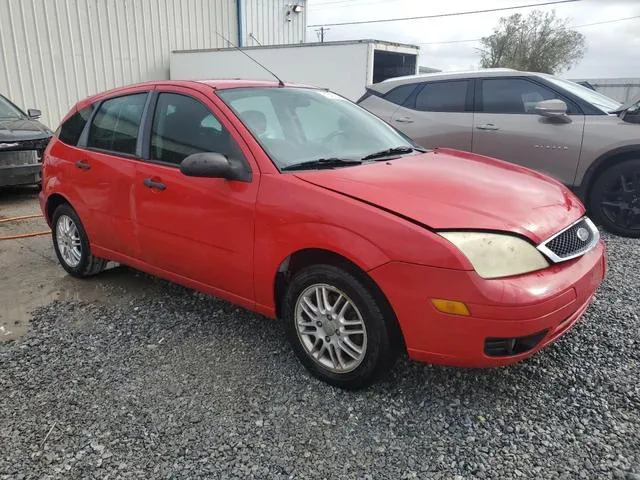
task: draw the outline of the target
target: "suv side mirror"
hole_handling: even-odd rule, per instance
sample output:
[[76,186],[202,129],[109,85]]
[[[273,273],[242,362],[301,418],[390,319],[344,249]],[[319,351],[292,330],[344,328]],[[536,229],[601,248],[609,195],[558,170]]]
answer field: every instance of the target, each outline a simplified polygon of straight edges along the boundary
[[37,119],[41,117],[42,113],[40,110],[36,109],[28,109],[27,114],[30,119]]
[[209,152],[203,152],[190,155],[183,160],[180,165],[180,170],[183,175],[194,177],[221,178],[246,182],[251,182],[251,172],[240,162],[229,161],[225,156],[219,153]]
[[565,102],[561,100],[557,99],[550,99],[552,100],[547,100],[536,103],[534,108],[534,112],[539,115],[551,118],[557,118],[564,117],[567,112],[567,106]]

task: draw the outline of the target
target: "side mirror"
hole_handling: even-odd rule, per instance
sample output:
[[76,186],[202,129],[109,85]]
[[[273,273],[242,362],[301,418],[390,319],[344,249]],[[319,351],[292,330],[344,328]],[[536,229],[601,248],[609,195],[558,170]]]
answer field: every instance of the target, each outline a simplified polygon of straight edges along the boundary
[[198,153],[187,156],[180,164],[180,170],[183,175],[194,177],[221,178],[246,182],[251,182],[251,172],[240,162],[234,162],[230,161],[223,155],[219,153],[208,152]]
[[567,110],[567,106],[565,102],[561,100],[557,99],[550,99],[552,100],[547,100],[536,103],[534,108],[534,112],[539,115],[551,118],[557,118],[566,116]]
[[36,109],[28,109],[27,113],[29,118],[32,119],[37,119],[41,117],[42,113],[40,110]]

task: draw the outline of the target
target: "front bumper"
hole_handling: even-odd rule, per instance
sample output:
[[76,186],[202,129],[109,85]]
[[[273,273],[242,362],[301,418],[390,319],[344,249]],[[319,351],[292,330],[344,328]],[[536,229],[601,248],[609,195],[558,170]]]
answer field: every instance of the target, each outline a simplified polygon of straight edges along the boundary
[[41,182],[41,164],[22,165],[18,166],[10,165],[0,166],[0,186],[15,186],[22,185],[37,184]]
[[[429,363],[468,367],[491,367],[514,363],[530,356],[558,338],[576,323],[587,308],[604,276],[606,263],[603,243],[599,242],[593,249],[577,259],[554,265],[544,270],[508,278],[485,280],[472,271],[453,270],[395,262],[394,261],[368,272],[385,293],[398,319],[409,355],[412,359]],[[534,338],[535,343],[524,351],[518,348],[507,351],[515,353],[495,356],[496,350],[487,349],[487,343],[499,339],[514,339],[524,337]],[[430,302],[433,297],[464,302],[469,308],[470,316],[451,315],[437,311]]]

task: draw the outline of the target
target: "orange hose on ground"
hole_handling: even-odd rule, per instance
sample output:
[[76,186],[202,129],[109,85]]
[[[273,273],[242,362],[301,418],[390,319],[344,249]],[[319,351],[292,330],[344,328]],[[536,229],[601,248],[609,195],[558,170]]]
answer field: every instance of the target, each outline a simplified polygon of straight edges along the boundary
[[[36,233],[21,234],[9,236],[4,236],[0,237],[0,241],[6,240],[10,240],[40,236],[47,235],[51,233],[49,229],[48,231],[34,232]],[[0,223],[4,223],[23,220],[43,217],[43,214],[35,214],[31,215],[13,217],[4,219],[0,219]]]
[[0,237],[0,241],[17,239],[33,237],[37,236],[50,235],[52,231],[44,231],[42,232],[38,232],[26,234],[22,234],[10,236],[6,236]]
[[15,221],[23,220],[27,219],[43,217],[43,215],[41,214],[33,214],[35,215],[30,215],[14,217],[4,219],[0,219],[0,223],[5,223]]

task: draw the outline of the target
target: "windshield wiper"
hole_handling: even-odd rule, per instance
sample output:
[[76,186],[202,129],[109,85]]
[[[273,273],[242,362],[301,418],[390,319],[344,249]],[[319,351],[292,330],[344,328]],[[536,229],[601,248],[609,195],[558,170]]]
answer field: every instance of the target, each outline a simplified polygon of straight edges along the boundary
[[401,146],[397,147],[394,147],[370,154],[362,157],[361,161],[371,160],[381,158],[383,158],[394,155],[410,153],[414,151],[424,152],[424,150],[406,146]]
[[344,159],[332,157],[330,158],[323,158],[312,160],[302,162],[286,166],[281,169],[282,171],[303,170],[310,169],[333,168],[361,164],[362,160]]

